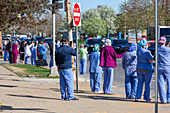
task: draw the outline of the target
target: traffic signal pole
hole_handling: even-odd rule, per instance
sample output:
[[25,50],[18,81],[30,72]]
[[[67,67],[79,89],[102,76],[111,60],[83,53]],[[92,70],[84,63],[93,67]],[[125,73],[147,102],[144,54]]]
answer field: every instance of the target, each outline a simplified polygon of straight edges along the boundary
[[[55,12],[53,9],[52,14],[52,26],[53,36],[52,40],[53,38],[53,65],[50,69],[50,75],[48,76],[56,76],[58,73],[57,68],[55,62]],[[52,2],[54,5],[55,1],[55,0],[53,0]]]

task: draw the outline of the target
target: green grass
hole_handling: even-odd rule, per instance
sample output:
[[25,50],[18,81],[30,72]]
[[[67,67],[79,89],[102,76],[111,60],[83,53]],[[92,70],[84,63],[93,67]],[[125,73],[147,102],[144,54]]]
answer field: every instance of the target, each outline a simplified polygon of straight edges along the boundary
[[4,56],[0,56],[0,59],[4,59]]
[[[50,77],[48,76],[50,73],[50,69],[48,69],[41,67],[34,66],[26,64],[5,64],[7,65],[20,68],[24,69],[24,72],[15,72],[15,74],[19,75],[17,76],[28,75],[34,75],[38,78],[59,78],[59,76]],[[4,65],[4,67],[8,68],[7,67],[7,66]]]

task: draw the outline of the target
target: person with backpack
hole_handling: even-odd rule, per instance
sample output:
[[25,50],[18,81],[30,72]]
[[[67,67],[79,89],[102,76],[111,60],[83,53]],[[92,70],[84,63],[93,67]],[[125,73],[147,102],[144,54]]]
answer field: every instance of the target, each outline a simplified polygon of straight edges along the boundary
[[4,61],[8,61],[6,60],[7,58],[9,62],[9,53],[6,49],[7,42],[8,41],[4,40],[3,45],[4,57]]
[[9,53],[9,63],[13,63],[12,52],[12,47],[13,43],[12,39],[9,39],[9,41],[6,47],[6,49]]

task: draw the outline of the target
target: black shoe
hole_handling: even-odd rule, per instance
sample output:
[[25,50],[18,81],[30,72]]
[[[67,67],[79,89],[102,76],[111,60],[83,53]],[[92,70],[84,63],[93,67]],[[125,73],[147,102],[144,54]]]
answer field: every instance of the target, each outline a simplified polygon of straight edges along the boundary
[[63,98],[65,99],[60,99],[64,101],[65,100],[67,100],[67,98]]
[[68,99],[68,101],[73,100],[79,100],[79,99],[75,97],[72,99]]
[[105,93],[103,94],[113,95],[116,93],[112,92],[110,93]]

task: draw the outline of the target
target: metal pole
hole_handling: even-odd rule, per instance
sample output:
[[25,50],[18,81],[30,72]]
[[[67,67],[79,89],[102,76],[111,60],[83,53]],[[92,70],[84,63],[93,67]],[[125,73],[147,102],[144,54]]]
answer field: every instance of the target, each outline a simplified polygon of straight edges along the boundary
[[126,0],[125,1],[125,22],[124,35],[124,39],[126,39]]
[[76,89],[78,93],[79,91],[79,85],[78,81],[79,75],[79,71],[78,58],[78,26],[75,27],[76,33]]
[[48,76],[56,76],[58,74],[56,65],[55,64],[55,13],[53,10],[52,15],[52,23],[53,37],[53,65],[50,70],[50,75]]
[[158,113],[158,0],[155,0],[155,45],[156,43],[155,48],[155,56],[156,54],[155,63],[155,70],[156,68],[155,75],[155,113]]

